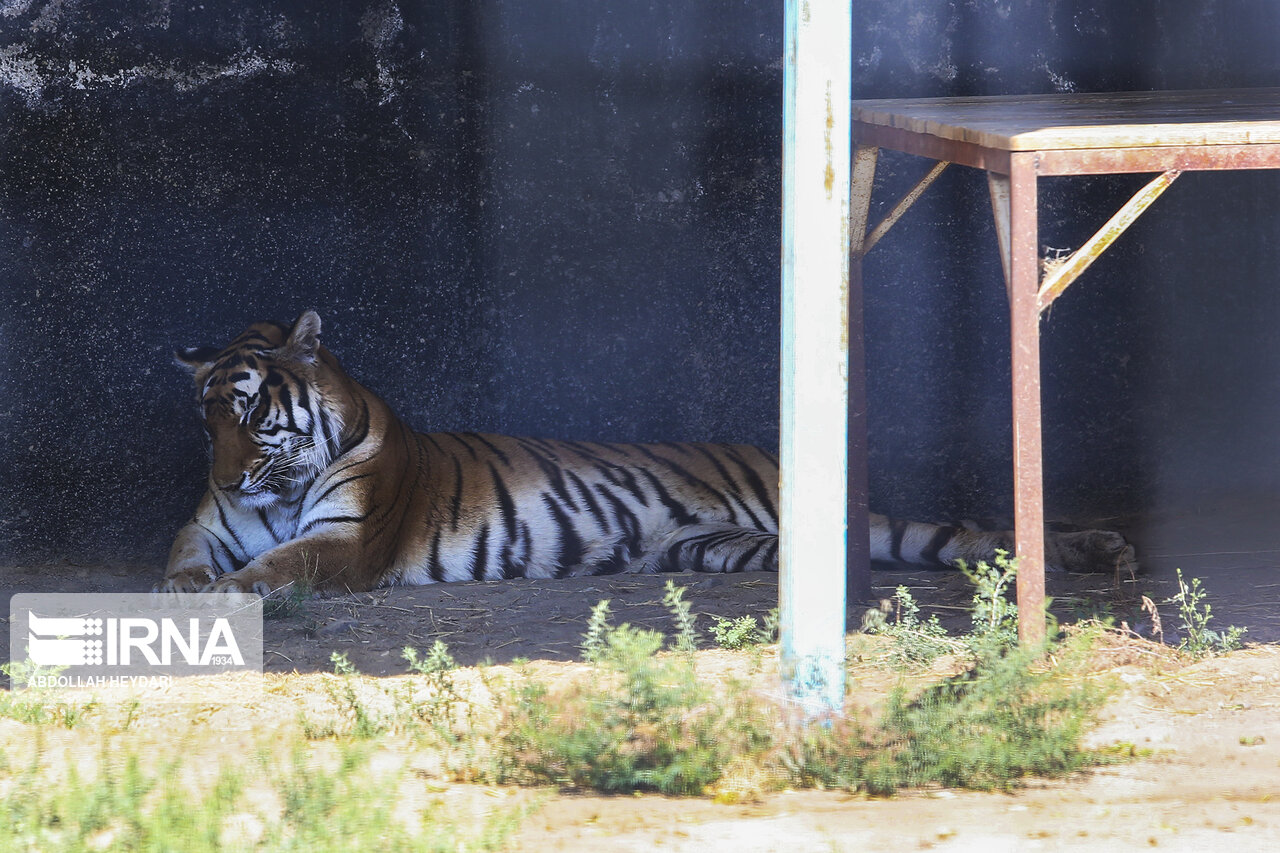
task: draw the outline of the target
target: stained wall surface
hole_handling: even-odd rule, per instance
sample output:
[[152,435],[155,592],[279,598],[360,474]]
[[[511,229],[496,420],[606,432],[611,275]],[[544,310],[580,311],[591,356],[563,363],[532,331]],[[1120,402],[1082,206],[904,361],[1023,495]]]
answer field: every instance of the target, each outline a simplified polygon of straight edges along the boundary
[[[319,310],[328,347],[420,429],[469,429],[606,440],[734,440],[777,448],[782,11],[781,2],[536,0],[210,3],[2,0],[0,25],[0,565],[55,560],[157,563],[203,487],[205,463],[186,375],[170,361],[175,347],[225,343],[251,321]],[[1280,493],[1275,317],[1280,181],[1271,174],[1187,175],[1054,309],[1044,326],[1047,482],[1051,508],[1062,516],[1132,515],[1221,493]],[[1002,514],[1010,504],[1007,322],[984,177],[953,169],[874,252],[866,268],[873,507],[932,516]],[[1269,3],[884,1],[855,3],[855,95],[877,97],[1270,85],[1280,84],[1280,17]],[[1078,245],[1143,179],[1049,180],[1042,191],[1042,240],[1054,248]],[[926,164],[886,153],[877,187],[877,211],[911,184]]]

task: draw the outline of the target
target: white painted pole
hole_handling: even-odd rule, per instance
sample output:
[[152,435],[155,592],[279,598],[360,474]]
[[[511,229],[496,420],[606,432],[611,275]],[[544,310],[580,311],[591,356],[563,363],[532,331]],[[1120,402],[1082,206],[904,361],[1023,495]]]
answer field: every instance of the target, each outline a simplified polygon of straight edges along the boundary
[[782,274],[781,481],[780,591],[782,676],[792,698],[814,715],[842,708],[844,693],[848,395],[847,301],[849,282],[849,229],[851,54],[851,0],[785,0]]

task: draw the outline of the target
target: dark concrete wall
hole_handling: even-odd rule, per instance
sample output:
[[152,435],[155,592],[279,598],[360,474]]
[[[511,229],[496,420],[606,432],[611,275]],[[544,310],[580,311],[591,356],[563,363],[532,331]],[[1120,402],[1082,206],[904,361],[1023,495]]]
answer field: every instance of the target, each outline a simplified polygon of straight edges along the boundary
[[[524,0],[206,3],[7,0],[0,11],[0,564],[48,559],[162,562],[167,542],[202,490],[204,464],[186,376],[169,361],[174,347],[225,342],[251,321],[319,309],[330,349],[421,429],[458,428],[618,440],[736,440],[776,446],[782,6],[780,2]],[[1051,505],[1064,514],[1129,513],[1213,489],[1278,489],[1274,347],[1277,178],[1264,174],[1186,176],[1055,308],[1045,328],[1046,440]],[[983,176],[955,169],[876,251],[866,267],[873,505],[904,514],[986,514],[1007,510],[1009,485],[1007,322]],[[1263,85],[1280,83],[1280,19],[1270,3],[859,1],[855,13],[855,93],[865,97]],[[1076,246],[1141,182],[1132,177],[1047,182],[1042,197],[1045,243]],[[910,185],[925,164],[886,154],[878,190],[879,206]]]

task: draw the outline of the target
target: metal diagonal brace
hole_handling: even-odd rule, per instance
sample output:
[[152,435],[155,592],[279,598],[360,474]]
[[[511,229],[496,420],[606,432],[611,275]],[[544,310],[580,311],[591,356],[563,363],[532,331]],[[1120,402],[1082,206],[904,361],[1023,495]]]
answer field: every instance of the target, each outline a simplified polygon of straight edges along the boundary
[[[938,161],[925,176],[918,181],[871,231],[866,237],[862,247],[863,254],[869,251],[902,216],[911,206],[938,177],[950,163],[946,161]],[[874,160],[871,166],[874,170]]]
[[879,152],[879,147],[858,145],[855,150],[852,165],[850,218],[849,227],[851,242],[851,253],[854,258],[861,258],[866,249],[866,228]]
[[1009,176],[988,171],[987,175],[1001,263],[1007,292],[1011,299],[1012,292],[1010,264],[1011,260],[1011,214],[1010,210],[1011,198],[1011,182]]
[[1096,233],[1068,258],[1047,272],[1037,295],[1037,307],[1042,312],[1068,288],[1082,272],[1090,266],[1171,184],[1182,173],[1178,170],[1169,170],[1158,176],[1137,193]]

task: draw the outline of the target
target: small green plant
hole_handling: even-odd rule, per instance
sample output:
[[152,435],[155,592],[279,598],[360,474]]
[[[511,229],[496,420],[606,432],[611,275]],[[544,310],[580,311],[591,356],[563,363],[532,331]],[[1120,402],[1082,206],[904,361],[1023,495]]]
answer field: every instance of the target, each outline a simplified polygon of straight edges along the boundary
[[418,652],[414,648],[406,646],[402,652],[402,656],[414,672],[426,676],[430,681],[452,688],[452,680],[446,675],[457,668],[457,663],[449,652],[446,645],[441,641],[437,639],[425,658],[419,658]]
[[1189,583],[1184,581],[1181,570],[1177,568],[1178,593],[1169,599],[1169,603],[1177,604],[1185,635],[1177,648],[1199,658],[1240,648],[1242,644],[1241,638],[1248,629],[1232,626],[1221,632],[1208,628],[1212,617],[1211,605],[1204,601],[1207,594],[1198,578],[1192,578]]
[[[330,658],[340,682],[336,685],[326,681],[325,689],[347,723],[346,732],[358,739],[369,739],[386,731],[388,726],[357,693],[357,671],[345,652],[333,651]],[[315,736],[324,736],[327,729],[314,727],[304,722],[304,730]],[[335,727],[329,726],[327,733],[336,733]]]
[[426,720],[438,735],[454,740],[454,728],[459,721],[458,714],[459,709],[465,710],[468,723],[472,719],[473,706],[469,699],[459,691],[454,678],[457,664],[444,643],[437,640],[424,658],[420,658],[418,652],[411,647],[405,647],[401,653],[412,671],[423,677],[427,688],[425,698],[406,697],[406,701],[418,719]]
[[934,784],[982,790],[1012,788],[1028,775],[1058,776],[1091,764],[1123,760],[1126,756],[1082,749],[1080,738],[1106,694],[1106,687],[1074,676],[1085,665],[1097,631],[1079,633],[1054,646],[1053,659],[1039,658],[1035,650],[984,646],[964,673],[938,681],[915,693],[902,686],[890,696],[883,714],[873,719],[850,714],[817,725],[787,726],[776,732],[769,754],[761,759],[792,787],[839,787],[883,796],[904,787]]
[[752,647],[776,642],[779,619],[778,611],[775,607],[765,618],[763,625],[758,624],[755,616],[745,615],[732,620],[718,616],[714,617],[715,621],[710,630],[718,646],[731,651],[738,651]]
[[675,622],[677,633],[674,645],[675,650],[683,653],[690,654],[696,651],[700,637],[695,627],[696,617],[691,614],[691,604],[684,599],[685,588],[676,586],[669,578],[666,583],[663,601]]
[[969,639],[970,646],[977,652],[990,648],[1010,648],[1017,643],[1018,606],[1008,598],[1008,592],[1014,583],[1017,571],[1016,560],[1010,558],[1006,552],[998,550],[992,564],[981,561],[972,569],[962,564],[959,568],[975,587],[972,603],[972,633]]
[[527,809],[497,809],[483,822],[478,833],[463,829],[456,813],[441,800],[428,801],[416,820],[410,821],[398,814],[396,790],[403,781],[400,773],[377,773],[370,763],[376,751],[368,744],[345,742],[338,746],[337,765],[331,769],[317,766],[306,749],[295,749],[283,768],[279,767],[280,760],[268,754],[261,757],[284,806],[281,815],[267,823],[260,846],[268,850],[295,851],[365,851],[372,847],[400,851],[485,851],[505,849],[507,838],[527,813]]
[[401,650],[411,672],[421,676],[421,680],[405,680],[389,686],[361,678],[345,652],[334,651],[330,657],[336,678],[322,683],[336,714],[313,719],[303,714],[298,717],[304,737],[311,740],[350,737],[364,741],[393,731],[429,738],[432,746],[450,749],[471,746],[463,731],[474,722],[475,705],[455,682],[457,664],[444,643],[437,640],[424,656],[410,646]]
[[603,599],[593,607],[588,621],[588,626],[581,647],[584,660],[593,663],[598,663],[605,647],[609,630],[610,599]]
[[[53,698],[54,689],[46,687],[14,687],[0,692],[0,715],[28,725],[60,724],[69,730],[76,727],[97,709],[97,702],[91,699],[87,701],[60,701]],[[56,676],[66,667],[43,667],[28,661],[15,661],[7,664],[0,664],[0,671],[10,679],[10,685],[30,685],[40,676]]]
[[[429,800],[413,818],[402,809],[397,790],[406,783],[404,771],[375,770],[371,760],[375,752],[366,744],[346,742],[337,745],[336,767],[316,760],[301,743],[279,756],[275,747],[258,751],[258,768],[243,760],[231,761],[193,789],[181,759],[167,760],[154,769],[135,752],[103,747],[94,772],[82,773],[74,761],[59,773],[43,765],[38,754],[28,767],[6,776],[7,794],[0,802],[0,849],[90,851],[179,850],[189,853],[229,850],[296,851],[362,851],[374,846],[400,851],[486,851],[502,849],[529,809],[497,809],[477,826],[439,800]],[[261,784],[254,790],[246,784],[255,777]]]
[[92,700],[84,704],[68,703],[58,703],[55,717],[66,729],[71,729],[84,722],[87,717],[97,709],[97,702]]
[[972,568],[961,564],[960,569],[974,587],[971,603],[972,632],[961,638],[950,638],[935,614],[925,621],[920,618],[920,609],[907,587],[899,586],[883,610],[869,610],[864,616],[862,628],[865,632],[885,635],[893,640],[888,660],[898,666],[925,665],[944,654],[963,652],[979,655],[992,651],[1011,648],[1017,641],[1017,605],[1009,600],[1008,593],[1016,577],[1016,561],[999,550],[992,564],[982,560]]
[[889,620],[881,610],[870,610],[863,618],[863,631],[885,635],[893,641],[888,660],[896,665],[923,665],[931,662],[940,656],[964,649],[963,643],[949,637],[935,614],[924,622],[919,617],[919,606],[906,586],[899,585],[890,604],[893,614],[893,621]]
[[932,783],[975,789],[1010,788],[1021,776],[1058,776],[1106,758],[1078,746],[1084,729],[1107,695],[1104,687],[1069,677],[1083,666],[1097,633],[1085,631],[1055,647],[1053,666],[1038,659],[1042,649],[983,646],[970,670],[930,686],[912,699],[901,689],[891,697],[876,739],[879,745],[866,770],[865,788],[872,793],[887,793],[898,787]]
[[349,660],[347,653],[338,651],[333,651],[330,656],[330,661],[334,667],[335,674],[342,676],[349,676],[356,675],[357,671],[355,667]]
[[732,651],[737,651],[766,642],[761,637],[761,631],[754,616],[745,615],[732,620],[717,616],[710,628],[711,635],[719,647]]
[[1147,747],[1139,747],[1131,742],[1117,742],[1097,748],[1096,753],[1103,762],[1110,760],[1123,761],[1138,758],[1149,758],[1157,753],[1154,749]]
[[660,654],[665,643],[661,633],[624,624],[613,628],[608,623],[608,606],[603,602],[594,608],[583,644],[584,657],[601,668],[600,675],[553,693],[547,685],[530,678],[517,688],[505,710],[499,738],[501,757],[497,774],[504,781],[530,780],[613,792],[649,789],[669,794],[697,794],[719,777],[741,740],[728,726],[729,711],[712,700],[710,689],[698,681],[690,649],[695,640],[687,603],[669,586],[667,602],[679,629],[673,648],[679,654]]
[[780,612],[778,608],[773,608],[765,615],[761,630],[766,643],[776,642],[779,636],[780,618]]
[[135,697],[129,699],[124,705],[122,709],[122,716],[119,725],[120,731],[128,731],[137,719],[142,708],[142,704],[140,700]]
[[39,726],[49,724],[57,724],[71,730],[84,722],[98,707],[96,701],[78,702],[54,701],[43,695],[27,695],[4,692],[0,694],[0,715],[28,725]]

